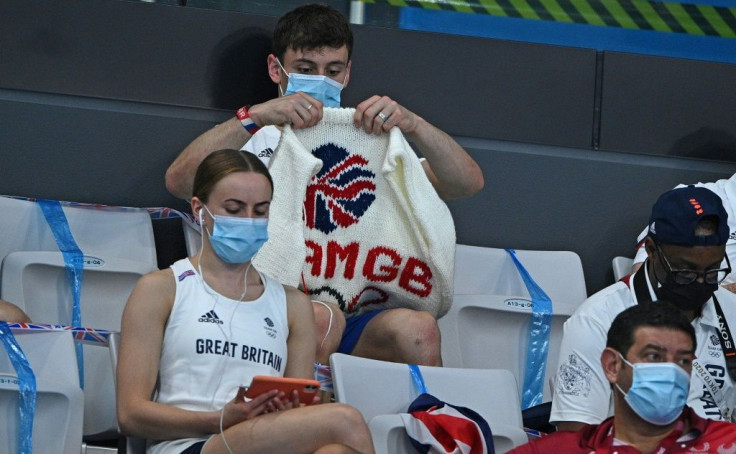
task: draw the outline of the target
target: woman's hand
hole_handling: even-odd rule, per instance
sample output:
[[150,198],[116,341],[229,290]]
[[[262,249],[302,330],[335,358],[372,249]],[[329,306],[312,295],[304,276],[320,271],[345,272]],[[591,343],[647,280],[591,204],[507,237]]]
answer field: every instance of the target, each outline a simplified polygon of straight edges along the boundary
[[279,396],[283,397],[283,393],[281,393],[277,390],[272,390],[261,394],[249,401],[245,401],[245,388],[239,387],[235,398],[226,404],[223,410],[222,421],[222,431],[243,421],[254,418],[270,411],[277,405],[275,401],[280,401]]
[[[285,398],[286,397],[282,393],[270,402],[268,403],[269,409],[267,412],[282,411],[288,410],[294,408],[298,408],[303,405],[301,404],[298,391],[293,390],[290,397],[290,400]],[[312,401],[309,405],[318,404],[321,400],[319,396],[315,395]]]

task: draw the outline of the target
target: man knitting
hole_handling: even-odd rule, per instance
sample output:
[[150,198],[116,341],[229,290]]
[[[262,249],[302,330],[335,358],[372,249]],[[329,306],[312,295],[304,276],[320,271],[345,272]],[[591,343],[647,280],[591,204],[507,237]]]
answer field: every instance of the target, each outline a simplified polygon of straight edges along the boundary
[[[189,199],[195,168],[209,153],[222,148],[241,148],[257,155],[267,162],[281,139],[281,125],[289,124],[292,129],[299,130],[317,125],[323,117],[325,107],[340,107],[340,91],[349,83],[353,37],[349,24],[339,11],[324,5],[305,5],[297,8],[281,17],[274,31],[273,54],[268,56],[267,67],[270,78],[279,87],[279,97],[263,103],[239,109],[236,116],[201,135],[185,148],[168,170],[166,176],[167,189],[179,198]],[[315,303],[314,307],[319,337],[317,360],[326,364],[331,353],[337,351],[375,359],[427,365],[441,365],[439,330],[434,316],[428,312],[400,307],[366,312],[346,319],[336,305]],[[395,126],[415,145],[425,159],[421,164],[427,178],[441,198],[448,199],[473,195],[483,187],[483,176],[479,167],[461,146],[449,136],[387,96],[372,96],[357,106],[352,120],[355,126],[375,135],[387,134]]]

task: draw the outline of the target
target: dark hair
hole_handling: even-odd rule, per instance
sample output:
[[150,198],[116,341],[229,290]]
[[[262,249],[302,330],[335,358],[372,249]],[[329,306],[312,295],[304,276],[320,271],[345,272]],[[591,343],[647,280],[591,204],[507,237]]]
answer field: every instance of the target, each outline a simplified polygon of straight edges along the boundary
[[353,42],[353,35],[349,23],[344,15],[333,7],[321,4],[309,4],[298,7],[282,16],[275,27],[273,38],[273,54],[282,62],[287,49],[300,50],[317,50],[325,47],[336,48],[347,47],[349,61],[352,54]]
[[625,357],[633,344],[635,331],[641,327],[658,327],[681,331],[689,335],[692,341],[693,351],[696,347],[696,340],[694,328],[683,312],[671,303],[660,300],[656,302],[643,302],[626,309],[617,315],[608,331],[607,342],[606,346],[615,349]]
[[207,203],[210,194],[215,184],[231,173],[240,172],[253,172],[264,175],[268,180],[273,192],[273,180],[266,166],[252,153],[229,149],[222,149],[214,152],[208,155],[200,164],[195,175],[193,186],[193,195],[199,198],[202,202]]

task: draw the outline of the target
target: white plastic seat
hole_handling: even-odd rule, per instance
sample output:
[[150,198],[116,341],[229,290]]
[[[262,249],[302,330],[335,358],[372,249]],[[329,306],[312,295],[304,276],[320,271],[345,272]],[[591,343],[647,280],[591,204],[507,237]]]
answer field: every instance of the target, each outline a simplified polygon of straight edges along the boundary
[[617,256],[612,259],[612,265],[614,277],[615,281],[618,281],[625,276],[632,273],[631,272],[634,260],[632,258],[621,256]]
[[[125,209],[121,212],[111,208],[98,208],[61,202],[62,209],[67,219],[71,233],[82,252],[86,254],[88,250],[106,252],[119,258],[149,263],[153,267],[157,266],[156,254],[152,223],[149,213],[142,209]],[[3,214],[0,219],[0,261],[9,253],[17,251],[59,251],[56,241],[38,203],[32,201],[0,196],[0,210]]]
[[[441,333],[443,365],[450,367],[506,369],[514,372],[521,395],[524,378],[531,317],[531,299],[524,283],[508,253],[502,249],[457,245],[456,252],[454,299],[449,312],[438,321]],[[551,391],[547,385],[550,378],[554,376],[562,334],[562,324],[587,297],[582,264],[576,253],[567,251],[538,251],[516,250],[516,256],[531,276],[550,298],[553,306],[553,312],[543,391],[543,402],[551,401]]]
[[[32,320],[49,321],[55,324],[72,325],[71,317],[73,301],[62,254],[58,252],[34,251],[22,251],[8,254],[3,261],[1,277],[0,298],[13,302],[26,312]],[[83,326],[119,332],[122,313],[128,297],[139,278],[152,270],[150,264],[106,256],[102,253],[91,252],[85,256],[97,258],[91,263],[85,265],[80,302]],[[108,351],[104,348],[83,346],[85,410],[84,434],[114,434],[117,429],[115,402],[115,391]]]
[[[368,359],[336,353],[330,357],[336,401],[354,406],[361,412],[369,426],[377,453],[401,454],[415,452],[408,439],[399,413],[405,413],[417,394],[408,365]],[[485,418],[491,428],[496,452],[503,453],[528,441],[523,429],[519,395],[513,374],[506,370],[476,369],[464,369],[420,366],[428,392],[445,402],[472,409]]]
[[[119,331],[122,310],[133,287],[140,276],[157,268],[156,250],[151,219],[146,209],[101,207],[60,202],[73,239],[83,254],[84,265],[81,292],[81,304],[82,326]],[[73,298],[62,255],[59,251],[52,229],[48,224],[38,203],[9,197],[0,197],[0,210],[4,213],[0,220],[0,259],[2,266],[0,277],[0,297],[19,306],[37,323],[71,325]],[[106,352],[102,349],[84,347],[85,379],[84,435],[93,438],[114,435],[117,427],[112,374]]]
[[186,248],[188,256],[193,256],[200,250],[202,239],[200,228],[187,218],[182,218],[182,224]]
[[[66,331],[20,330],[13,330],[13,334],[28,360],[36,378],[37,396],[37,403],[34,415],[32,446],[33,454],[79,454],[82,446],[82,435],[84,396],[79,386],[76,358],[72,334]],[[20,404],[17,375],[4,348],[0,347],[0,418],[0,453],[18,453],[18,408]]]
[[[112,332],[109,337],[109,345],[110,359],[112,366],[114,381],[117,382],[117,368],[120,339],[120,332]],[[146,440],[144,439],[135,438],[124,436],[125,440],[125,454],[146,454]]]

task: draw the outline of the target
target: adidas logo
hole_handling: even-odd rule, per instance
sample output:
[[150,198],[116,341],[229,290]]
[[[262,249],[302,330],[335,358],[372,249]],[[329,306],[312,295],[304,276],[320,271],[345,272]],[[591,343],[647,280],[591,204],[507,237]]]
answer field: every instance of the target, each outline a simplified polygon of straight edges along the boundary
[[273,151],[270,147],[261,151],[258,155],[258,157],[271,157],[273,153]]
[[211,323],[222,325],[223,323],[219,318],[213,309],[200,317],[198,321],[200,322]]

